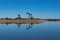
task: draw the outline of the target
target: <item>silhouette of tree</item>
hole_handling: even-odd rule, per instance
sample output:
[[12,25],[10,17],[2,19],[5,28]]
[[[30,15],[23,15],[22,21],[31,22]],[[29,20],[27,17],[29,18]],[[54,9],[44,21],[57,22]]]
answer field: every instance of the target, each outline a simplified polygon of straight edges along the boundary
[[18,16],[19,20],[21,17],[21,15],[19,13]]

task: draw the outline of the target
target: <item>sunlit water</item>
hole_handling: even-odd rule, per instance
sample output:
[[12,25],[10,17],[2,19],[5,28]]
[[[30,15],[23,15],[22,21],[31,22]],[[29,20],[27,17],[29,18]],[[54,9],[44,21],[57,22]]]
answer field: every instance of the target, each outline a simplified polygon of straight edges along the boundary
[[0,40],[60,40],[60,22],[45,22],[43,23],[37,24],[33,24],[32,27],[29,28],[29,24],[21,24],[21,26],[19,27],[15,24],[7,24],[9,25],[4,24],[0,24]]

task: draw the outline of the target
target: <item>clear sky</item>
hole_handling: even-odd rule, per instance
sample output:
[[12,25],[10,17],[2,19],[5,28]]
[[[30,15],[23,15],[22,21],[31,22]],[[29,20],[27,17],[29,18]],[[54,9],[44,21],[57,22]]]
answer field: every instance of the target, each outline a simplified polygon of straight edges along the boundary
[[0,0],[0,18],[3,17],[13,17],[11,18],[16,17],[17,17],[17,14],[21,14],[22,17],[28,17],[26,14],[26,12],[28,12],[32,14],[33,14],[34,17],[39,18],[60,18],[60,0]]

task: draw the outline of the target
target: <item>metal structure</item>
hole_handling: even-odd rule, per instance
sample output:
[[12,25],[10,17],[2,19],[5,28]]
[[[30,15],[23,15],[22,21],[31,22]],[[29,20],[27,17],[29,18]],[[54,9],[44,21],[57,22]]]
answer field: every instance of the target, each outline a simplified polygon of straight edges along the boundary
[[27,13],[29,16],[27,17],[31,18],[32,16],[32,14],[27,12]]

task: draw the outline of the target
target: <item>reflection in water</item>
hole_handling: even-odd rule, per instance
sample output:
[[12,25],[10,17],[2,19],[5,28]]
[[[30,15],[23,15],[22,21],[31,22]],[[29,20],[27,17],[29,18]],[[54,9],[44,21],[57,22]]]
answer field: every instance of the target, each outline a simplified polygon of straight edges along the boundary
[[[27,26],[26,30],[27,30],[31,29],[33,26],[33,24],[39,24],[44,22],[39,22],[41,23],[28,23],[28,28]],[[27,24],[27,23],[0,23],[1,24],[7,24],[5,25],[12,24],[17,24],[18,28],[22,27],[21,26],[21,24]]]
[[18,26],[19,29],[21,25],[21,24],[17,24]]
[[[0,23],[1,24],[7,24],[5,25],[12,24],[17,24],[19,29],[21,26],[21,24],[28,24],[28,27],[26,29],[28,30],[32,28],[33,24],[40,24],[44,22],[37,22],[33,23],[35,22],[31,23],[27,22],[29,23],[10,23],[6,22],[8,23]],[[48,21],[53,21],[49,19]],[[54,19],[54,21],[55,21],[55,20]],[[56,19],[56,21],[57,21],[57,20]]]
[[31,23],[31,25],[30,23],[26,29],[29,30],[31,27],[32,29],[33,23]]
[[[32,28],[33,24],[33,23],[27,25],[29,26],[26,28],[28,30]],[[21,26],[21,24],[17,24],[18,28],[22,27]],[[8,23],[5,24],[8,25]]]
[[8,23],[5,24],[8,25]]

